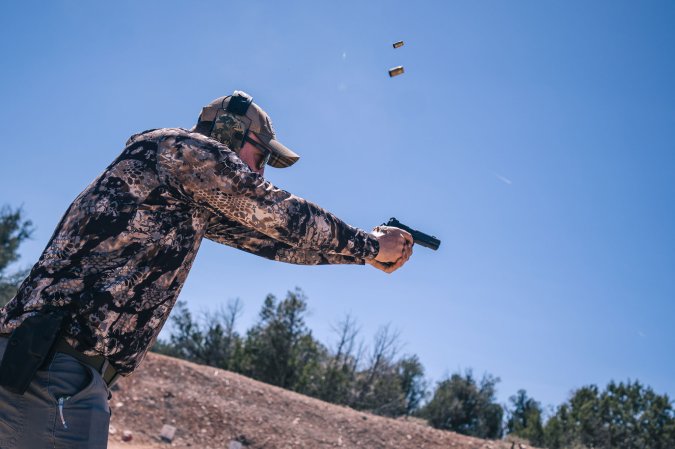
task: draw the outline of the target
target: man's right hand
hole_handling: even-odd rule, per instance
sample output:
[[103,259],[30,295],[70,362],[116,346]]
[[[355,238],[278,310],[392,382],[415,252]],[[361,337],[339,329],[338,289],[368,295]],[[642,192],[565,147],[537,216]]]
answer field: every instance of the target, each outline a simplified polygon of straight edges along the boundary
[[413,240],[412,236],[408,232],[398,228],[385,226],[379,226],[375,228],[371,234],[377,238],[379,245],[379,251],[375,259],[368,260],[365,262],[387,273],[391,273],[401,267],[409,258],[412,254]]

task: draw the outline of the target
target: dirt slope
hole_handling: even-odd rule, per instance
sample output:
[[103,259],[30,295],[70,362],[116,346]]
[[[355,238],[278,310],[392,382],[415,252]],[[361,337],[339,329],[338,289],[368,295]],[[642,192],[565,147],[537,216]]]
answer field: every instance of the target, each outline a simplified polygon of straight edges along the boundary
[[[127,379],[122,379],[110,402],[113,412],[111,423],[110,449],[146,449],[162,447],[211,449],[229,448],[231,440],[241,442],[243,448],[268,449],[304,448],[313,449],[335,448],[458,449],[510,449],[512,444],[501,441],[487,441],[433,429],[418,422],[384,418],[327,403],[262,383],[233,373],[156,354],[149,354],[139,369]],[[159,436],[164,424],[176,427],[176,433],[172,443],[162,442]],[[131,442],[122,442],[122,434],[127,429],[134,435]]]

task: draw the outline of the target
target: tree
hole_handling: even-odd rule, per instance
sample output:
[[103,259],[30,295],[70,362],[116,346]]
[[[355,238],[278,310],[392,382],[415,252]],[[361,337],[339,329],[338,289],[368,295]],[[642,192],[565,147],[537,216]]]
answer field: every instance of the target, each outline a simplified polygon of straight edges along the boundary
[[242,344],[241,338],[235,330],[235,324],[241,312],[242,306],[239,298],[229,302],[226,309],[222,309],[214,314],[205,314],[200,323],[193,318],[184,301],[178,301],[171,315],[171,320],[174,326],[174,331],[171,335],[169,343],[158,341],[153,348],[153,351],[199,363],[224,369],[235,370],[240,361]]
[[267,296],[261,309],[259,322],[248,331],[244,344],[242,372],[258,380],[306,394],[316,394],[320,368],[320,361],[327,351],[320,343],[313,338],[304,321],[304,316],[307,306],[306,298],[299,288],[292,292],[288,292],[285,300],[279,301],[272,295]]
[[333,329],[338,336],[338,340],[327,359],[317,392],[316,397],[325,401],[333,403],[347,405],[354,402],[354,389],[357,370],[360,358],[360,351],[356,353],[356,338],[359,332],[356,322],[350,314]]
[[386,409],[396,407],[395,402],[401,403],[403,399],[401,392],[393,383],[395,375],[394,359],[399,349],[399,332],[391,330],[389,324],[379,329],[375,335],[373,348],[367,368],[359,373],[357,380],[357,395],[352,406],[357,409],[370,410],[376,413],[392,416],[392,412]]
[[509,398],[512,408],[508,410],[507,433],[526,439],[534,446],[542,446],[544,443],[544,434],[542,420],[542,410],[540,404],[532,398],[528,398],[527,394],[525,390],[519,390],[516,395]]
[[424,379],[424,370],[423,366],[416,355],[405,357],[398,361],[397,366],[397,373],[405,401],[405,408],[404,412],[406,416],[413,414],[419,407],[421,403],[427,396],[427,383]]
[[8,206],[3,206],[0,210],[0,307],[3,306],[13,298],[21,282],[27,274],[29,270],[21,270],[11,274],[6,272],[9,265],[19,259],[18,249],[22,242],[30,238],[33,232],[32,222],[25,219],[22,209],[20,208],[13,210]]
[[565,403],[557,407],[557,412],[549,418],[544,427],[544,432],[545,446],[551,449],[559,449],[572,447],[573,442],[576,438],[574,432],[572,431],[572,424],[570,417],[569,405]]
[[351,406],[357,409],[367,410],[380,415],[393,417],[409,415],[418,408],[421,401],[426,396],[426,384],[424,380],[424,370],[417,356],[405,356],[397,359],[397,355],[400,350],[400,332],[391,330],[387,325],[380,328],[375,335],[373,349],[368,359],[368,363],[356,376],[356,386],[357,396]]
[[450,378],[439,382],[431,400],[421,411],[420,415],[429,420],[430,424],[436,428],[455,431],[462,434],[485,438],[499,438],[502,434],[503,408],[495,402],[495,387],[499,379],[486,374],[478,384],[471,371],[467,370],[465,374],[455,373]]
[[359,330],[354,319],[348,315],[334,330],[338,336],[338,342],[331,351],[326,362],[317,397],[327,401],[346,405],[359,410],[367,410],[383,416],[398,416],[409,415],[418,408],[426,393],[426,384],[423,378],[424,369],[416,356],[407,356],[397,360],[396,355],[399,345],[399,332],[392,332],[389,326],[381,327],[375,335],[373,349],[364,364],[363,361],[364,347],[363,343],[357,344],[356,340]]
[[184,301],[178,301],[173,308],[170,318],[170,320],[175,328],[170,337],[170,343],[166,343],[158,341],[153,348],[154,351],[168,355],[199,363],[201,360],[201,355],[204,338],[197,322],[193,320],[192,315]]
[[545,444],[552,449],[565,448],[575,445],[598,448],[636,449],[641,448],[662,449],[675,447],[675,413],[671,402],[667,395],[658,395],[651,388],[643,386],[639,381],[630,382],[624,383],[610,382],[605,391],[601,391],[594,385],[582,387],[574,392],[568,402],[561,405],[545,425]]
[[224,369],[232,370],[236,370],[241,362],[242,340],[240,336],[235,329],[235,325],[237,320],[241,314],[243,306],[239,298],[229,301],[225,309],[222,308],[214,314],[206,314],[204,320],[205,324],[203,332],[204,336],[203,348],[200,355],[204,363],[213,366]]
[[208,315],[200,321],[194,319],[183,301],[178,302],[170,318],[174,328],[168,343],[160,340],[152,348],[156,352],[234,371],[262,381],[328,401],[387,416],[409,415],[416,411],[426,395],[423,366],[415,355],[396,359],[399,334],[385,326],[376,333],[372,352],[365,358],[365,346],[356,340],[358,330],[355,320],[349,316],[336,329],[339,339],[331,351],[314,339],[304,320],[308,302],[301,290],[297,289],[280,302],[272,294],[266,297],[260,312],[258,321],[247,333],[244,340],[234,330],[234,322],[241,309],[239,301],[231,302],[227,310]]

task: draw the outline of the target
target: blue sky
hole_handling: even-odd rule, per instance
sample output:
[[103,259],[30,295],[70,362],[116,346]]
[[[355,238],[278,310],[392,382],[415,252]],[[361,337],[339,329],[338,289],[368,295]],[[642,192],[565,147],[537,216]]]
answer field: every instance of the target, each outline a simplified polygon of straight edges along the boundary
[[[309,325],[321,341],[331,342],[331,326],[349,313],[357,318],[367,340],[385,323],[400,330],[405,352],[418,354],[433,382],[461,368],[500,376],[499,400],[504,402],[521,387],[545,405],[560,404],[576,386],[637,379],[675,398],[675,206],[675,4],[669,1],[531,1],[319,2],[129,1],[107,2],[4,2],[0,8],[0,135],[0,203],[22,207],[38,228],[34,239],[22,246],[20,267],[34,264],[70,201],[114,159],[131,133],[158,127],[191,127],[204,103],[237,89],[246,90],[272,117],[280,140],[303,156],[299,163],[287,170],[268,169],[266,175],[273,183],[328,209],[351,224],[368,230],[392,216],[443,239],[439,252],[417,247],[409,264],[391,276],[360,266],[304,267],[275,263],[205,241],[181,296],[195,312],[214,309],[238,296],[245,304],[240,330],[252,324],[265,295],[301,287],[310,299]],[[403,64],[407,73],[389,79],[388,68]],[[405,40],[403,48],[393,50],[392,42]]]

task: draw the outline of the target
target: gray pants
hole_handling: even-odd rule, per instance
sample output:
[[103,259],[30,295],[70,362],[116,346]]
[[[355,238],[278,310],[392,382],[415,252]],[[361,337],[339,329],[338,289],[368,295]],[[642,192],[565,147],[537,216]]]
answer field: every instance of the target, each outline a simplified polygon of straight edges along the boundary
[[[108,402],[110,393],[100,374],[92,368],[63,353],[56,353],[47,370],[38,372],[24,395],[13,394],[0,386],[0,449],[107,449],[108,431],[111,411]],[[0,361],[4,354],[8,339],[0,336]]]

